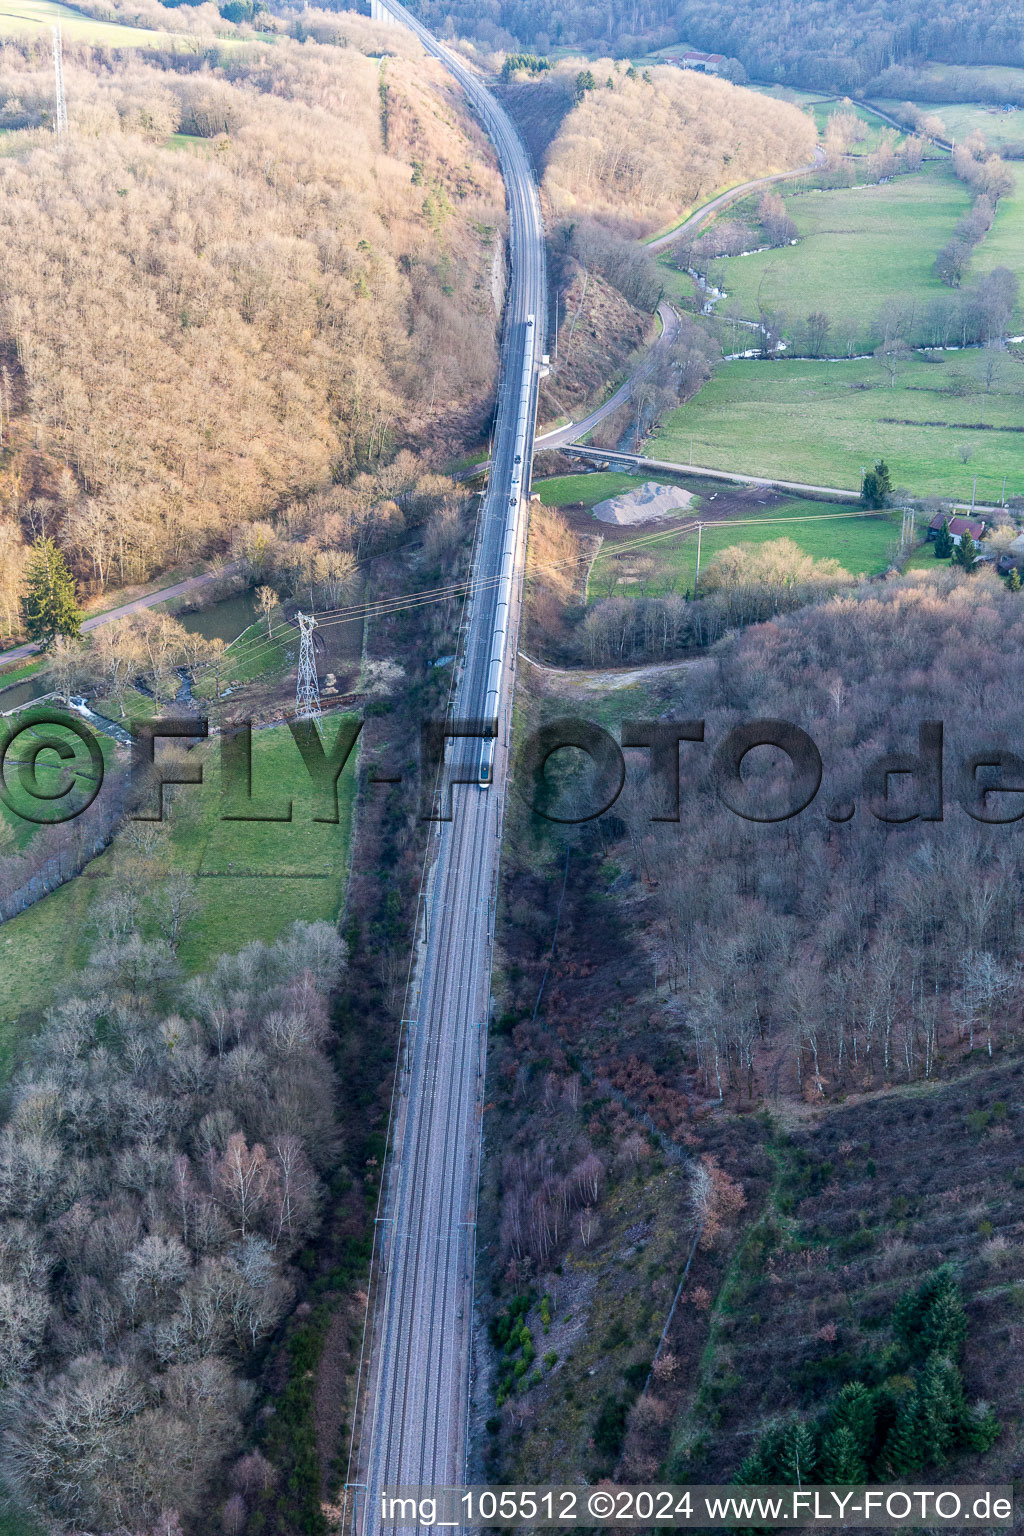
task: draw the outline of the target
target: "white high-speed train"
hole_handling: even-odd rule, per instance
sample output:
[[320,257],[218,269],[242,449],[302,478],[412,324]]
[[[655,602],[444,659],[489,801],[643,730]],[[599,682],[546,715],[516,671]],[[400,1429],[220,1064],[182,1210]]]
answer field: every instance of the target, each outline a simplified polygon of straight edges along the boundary
[[[513,472],[503,534],[503,540],[482,718],[497,725],[500,705],[502,671],[513,603],[517,553],[520,538],[524,476],[528,485],[529,471],[526,447],[529,432],[533,382],[535,317],[529,314],[525,322],[520,392],[517,410]],[[485,789],[492,783],[495,742],[493,738],[482,742],[479,763],[479,786]]]

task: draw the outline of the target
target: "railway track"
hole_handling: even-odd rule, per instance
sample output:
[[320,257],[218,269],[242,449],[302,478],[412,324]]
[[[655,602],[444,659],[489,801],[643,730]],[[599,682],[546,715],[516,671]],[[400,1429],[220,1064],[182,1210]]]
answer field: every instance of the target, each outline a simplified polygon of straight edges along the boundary
[[384,1487],[463,1482],[465,1478],[471,1386],[475,1227],[494,916],[520,608],[538,377],[546,317],[546,280],[539,200],[526,152],[509,119],[478,78],[397,3],[387,6],[455,76],[497,150],[506,187],[509,217],[511,272],[504,321],[491,471],[478,526],[460,673],[450,714],[457,719],[492,719],[498,733],[482,750],[480,739],[457,742],[442,790],[442,804],[452,792],[452,821],[437,823],[417,919],[418,940],[392,1105],[388,1159],[378,1220],[357,1401],[358,1430],[346,1485],[346,1526],[357,1536],[373,1536],[381,1529],[379,1498]]

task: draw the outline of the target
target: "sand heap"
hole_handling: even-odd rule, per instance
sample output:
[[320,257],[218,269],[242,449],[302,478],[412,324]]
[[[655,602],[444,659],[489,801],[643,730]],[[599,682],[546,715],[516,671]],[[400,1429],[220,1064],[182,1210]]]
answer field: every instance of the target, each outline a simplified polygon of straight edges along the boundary
[[593,509],[594,516],[602,521],[624,526],[656,520],[686,510],[693,498],[692,493],[683,489],[654,482],[644,482],[632,490],[596,504]]

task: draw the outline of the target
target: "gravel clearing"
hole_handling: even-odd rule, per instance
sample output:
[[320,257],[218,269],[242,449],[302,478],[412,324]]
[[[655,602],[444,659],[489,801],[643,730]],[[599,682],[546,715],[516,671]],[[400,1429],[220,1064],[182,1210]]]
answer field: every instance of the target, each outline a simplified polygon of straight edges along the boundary
[[633,490],[596,504],[593,509],[594,516],[604,522],[624,526],[657,520],[688,509],[694,494],[684,489],[651,481],[642,483]]

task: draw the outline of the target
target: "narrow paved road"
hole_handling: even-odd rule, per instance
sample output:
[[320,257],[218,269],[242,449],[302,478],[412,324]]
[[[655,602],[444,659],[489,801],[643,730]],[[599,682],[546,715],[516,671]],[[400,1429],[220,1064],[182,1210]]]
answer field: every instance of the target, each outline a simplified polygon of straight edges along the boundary
[[[493,682],[492,645],[496,632],[506,637],[498,656],[498,730],[490,789],[469,781],[453,788],[453,820],[436,824],[431,870],[417,928],[421,935],[392,1112],[384,1203],[379,1215],[357,1406],[362,1425],[346,1488],[355,1536],[373,1536],[381,1529],[380,1492],[387,1485],[459,1484],[465,1480],[471,1379],[475,1227],[494,913],[520,605],[539,360],[545,349],[546,285],[540,206],[526,152],[508,117],[476,76],[393,0],[386,5],[454,75],[497,150],[508,200],[512,272],[505,312],[492,466],[474,553],[473,580],[478,583],[465,630],[464,660],[452,716],[479,719]],[[477,777],[482,743],[469,740],[450,752],[466,781]],[[513,578],[507,612],[497,582],[503,559]],[[508,550],[510,508],[516,509],[514,553]],[[522,479],[522,496],[513,495],[513,484]]]
[[[729,471],[674,461],[664,461],[641,455],[610,451],[571,444],[571,454],[596,461],[606,461],[623,467],[669,471],[678,474],[690,474],[731,483],[764,488],[768,490],[781,490],[843,502],[860,504],[860,495],[856,489],[825,486]],[[997,504],[975,503],[973,507],[965,501],[958,502],[954,500],[947,504],[957,511],[970,510],[980,514],[993,514],[1003,509]]]
[[679,226],[663,235],[646,242],[646,248],[651,251],[660,250],[674,243],[685,235],[694,233],[709,220],[728,206],[756,190],[783,181],[808,175],[820,169],[824,163],[824,153],[820,146],[816,146],[813,163],[793,170],[755,179],[725,191],[697,210]]
[[733,483],[765,488],[787,490],[848,502],[859,502],[859,495],[856,490],[826,486],[820,486],[766,477],[762,477],[671,461],[663,461],[641,455],[609,451],[574,445],[571,452],[582,457],[611,462],[628,467],[663,470],[681,474],[689,473]]
[[670,304],[664,301],[657,307],[662,323],[662,331],[648,350],[642,362],[608,399],[582,420],[538,434],[535,440],[536,450],[557,448],[583,438],[616,409],[633,396],[637,387],[651,374],[663,354],[675,343],[680,327],[679,315]]
[[[88,632],[96,628],[177,597],[194,594],[205,586],[231,575],[237,570],[237,562],[182,581],[152,593],[147,594],[115,608],[85,619],[81,626],[82,632]],[[35,643],[27,643],[0,653],[0,665],[27,658],[39,651],[41,647]]]

